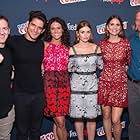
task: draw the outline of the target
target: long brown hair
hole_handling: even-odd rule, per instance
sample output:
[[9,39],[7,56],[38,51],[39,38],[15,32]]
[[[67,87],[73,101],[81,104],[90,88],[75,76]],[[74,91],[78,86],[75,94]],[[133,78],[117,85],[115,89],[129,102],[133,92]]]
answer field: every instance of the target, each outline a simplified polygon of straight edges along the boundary
[[107,27],[112,19],[118,19],[120,23],[121,27],[121,30],[119,34],[118,35],[119,37],[124,38],[125,38],[125,34],[123,24],[122,18],[121,20],[120,16],[116,15],[113,15],[109,17],[106,23],[105,36],[106,41],[108,39],[109,39],[110,34],[107,29]]
[[48,42],[50,42],[52,40],[52,36],[50,30],[51,24],[55,22],[58,22],[62,27],[63,31],[61,39],[62,45],[63,43],[66,47],[70,47],[70,35],[66,24],[64,20],[58,17],[54,17],[50,19],[48,23],[46,31],[44,40]]

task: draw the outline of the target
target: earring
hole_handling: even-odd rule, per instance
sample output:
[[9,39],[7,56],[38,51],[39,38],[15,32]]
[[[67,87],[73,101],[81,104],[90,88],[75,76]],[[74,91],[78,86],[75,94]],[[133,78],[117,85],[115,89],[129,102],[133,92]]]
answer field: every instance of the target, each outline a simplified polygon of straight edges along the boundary
[[77,39],[78,42],[80,40],[78,36]]

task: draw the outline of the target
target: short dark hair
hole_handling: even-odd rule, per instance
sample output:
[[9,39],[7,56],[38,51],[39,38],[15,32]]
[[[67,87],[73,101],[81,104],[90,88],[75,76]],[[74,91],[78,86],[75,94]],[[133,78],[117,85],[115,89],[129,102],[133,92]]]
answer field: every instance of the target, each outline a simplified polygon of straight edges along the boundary
[[2,15],[0,15],[0,21],[2,19],[6,21],[8,23],[8,27],[10,27],[9,21],[7,17]]
[[40,11],[31,11],[29,14],[29,22],[30,22],[35,18],[37,18],[41,20],[42,22],[43,20],[44,26],[43,28],[46,28],[47,23],[47,19],[45,14]]
[[138,9],[135,14],[135,15],[140,12],[140,9]]

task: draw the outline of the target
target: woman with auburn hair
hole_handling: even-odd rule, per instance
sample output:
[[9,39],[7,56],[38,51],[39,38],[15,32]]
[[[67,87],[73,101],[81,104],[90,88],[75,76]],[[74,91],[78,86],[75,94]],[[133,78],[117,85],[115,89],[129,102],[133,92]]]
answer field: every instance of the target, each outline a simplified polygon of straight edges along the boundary
[[96,120],[95,120],[101,113],[100,107],[97,103],[97,98],[98,80],[97,76],[96,71],[97,68],[102,69],[103,65],[102,60],[100,49],[94,42],[93,44],[92,33],[92,29],[90,23],[87,21],[83,20],[78,24],[75,37],[75,41],[74,46],[70,48],[70,52],[69,53],[70,55],[68,69],[71,74],[70,82],[71,84],[71,90],[70,111],[70,117],[74,119],[74,123],[77,134],[78,140],[84,140],[84,134],[83,136],[84,126],[84,120],[86,120],[86,125],[88,137],[88,140],[94,140],[95,138],[96,126]]

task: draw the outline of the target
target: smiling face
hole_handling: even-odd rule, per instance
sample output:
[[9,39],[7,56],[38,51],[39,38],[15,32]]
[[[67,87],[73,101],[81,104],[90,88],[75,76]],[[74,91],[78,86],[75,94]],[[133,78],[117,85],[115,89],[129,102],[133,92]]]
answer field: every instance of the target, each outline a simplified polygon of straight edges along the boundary
[[32,21],[29,22],[27,28],[25,36],[26,38],[27,39],[31,41],[36,41],[37,38],[43,33],[44,29],[43,30],[44,24],[45,23],[41,20],[37,18],[33,18]]
[[107,31],[108,31],[110,35],[115,36],[119,36],[119,34],[122,30],[123,27],[122,27],[121,23],[117,18],[113,18],[112,21],[111,19],[107,26]]
[[140,34],[140,12],[137,12],[136,15],[135,19],[136,31],[137,29]]
[[61,24],[55,21],[55,22],[52,23],[50,27],[50,31],[52,38],[52,40],[60,40],[61,42],[61,38],[63,34],[63,29]]
[[0,19],[0,44],[5,44],[6,41],[10,33],[10,29],[7,21],[3,19]]
[[80,41],[85,42],[86,43],[87,41],[88,43],[91,38],[91,29],[87,26],[85,26],[81,28],[76,32],[77,37],[79,40]]

